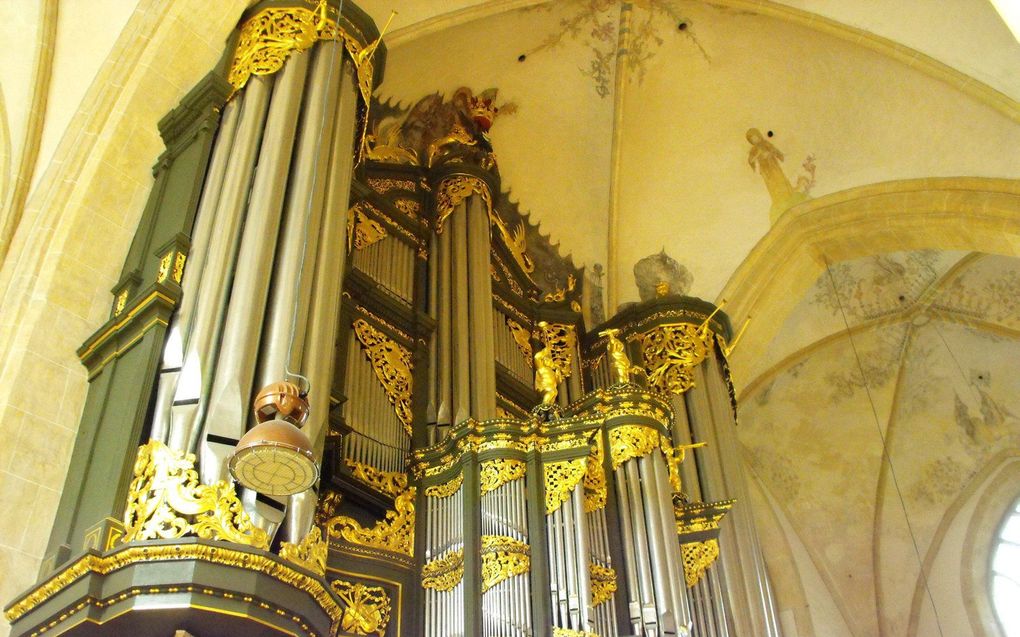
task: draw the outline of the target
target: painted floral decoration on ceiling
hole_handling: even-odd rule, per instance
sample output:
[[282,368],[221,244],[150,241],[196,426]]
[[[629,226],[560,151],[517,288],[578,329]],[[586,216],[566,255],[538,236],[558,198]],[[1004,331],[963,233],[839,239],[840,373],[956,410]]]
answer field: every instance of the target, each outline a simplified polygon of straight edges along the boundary
[[558,31],[549,35],[532,53],[554,48],[566,39],[577,41],[590,49],[591,57],[587,68],[583,67],[579,70],[594,80],[596,93],[603,98],[609,96],[618,56],[628,71],[636,75],[639,83],[644,79],[648,63],[666,40],[660,33],[671,32],[682,36],[694,44],[707,62],[710,58],[697,39],[689,20],[684,17],[671,0],[569,0],[563,3],[545,3],[532,9],[550,11],[565,5],[569,6],[567,17],[561,19]]

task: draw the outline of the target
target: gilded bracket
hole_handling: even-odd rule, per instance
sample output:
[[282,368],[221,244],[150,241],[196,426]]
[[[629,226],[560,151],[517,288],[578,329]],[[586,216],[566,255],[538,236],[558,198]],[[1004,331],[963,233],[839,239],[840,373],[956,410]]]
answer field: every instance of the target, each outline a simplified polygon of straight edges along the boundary
[[604,508],[607,501],[607,484],[604,467],[604,450],[601,436],[597,436],[595,448],[588,461],[583,479],[584,491],[584,512],[592,512]]
[[365,215],[362,210],[362,201],[350,208],[348,212],[348,236],[349,246],[359,250],[364,249],[382,240],[388,236],[386,229],[379,223]]
[[681,544],[681,551],[686,583],[689,588],[697,584],[719,555],[719,547],[717,539],[711,539],[701,542],[693,542]]
[[569,498],[571,493],[586,474],[587,458],[550,462],[543,465],[545,488],[545,496],[546,514],[550,515],[554,512]]
[[614,470],[619,468],[622,464],[631,459],[646,456],[660,447],[660,441],[662,437],[659,431],[653,427],[645,425],[622,425],[609,430],[609,441],[612,466]]

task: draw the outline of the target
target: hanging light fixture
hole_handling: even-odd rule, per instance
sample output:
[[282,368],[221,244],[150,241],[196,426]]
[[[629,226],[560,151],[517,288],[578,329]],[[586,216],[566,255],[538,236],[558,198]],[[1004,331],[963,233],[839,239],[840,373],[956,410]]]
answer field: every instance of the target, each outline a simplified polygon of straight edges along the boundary
[[308,417],[309,406],[304,394],[297,385],[289,382],[278,382],[266,386],[257,396],[253,404],[255,417],[258,423],[241,438],[228,465],[231,475],[243,486],[263,494],[280,496],[297,494],[311,487],[318,478],[319,471],[310,440],[300,428]]

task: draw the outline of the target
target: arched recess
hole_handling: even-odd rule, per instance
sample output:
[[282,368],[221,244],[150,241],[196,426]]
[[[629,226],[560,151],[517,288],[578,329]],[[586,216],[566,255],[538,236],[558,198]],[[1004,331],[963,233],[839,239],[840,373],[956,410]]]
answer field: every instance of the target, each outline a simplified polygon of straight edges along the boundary
[[787,210],[747,256],[727,283],[717,302],[727,301],[726,310],[738,326],[748,317],[753,318],[738,348],[734,350],[731,360],[737,384],[750,380],[740,373],[749,367],[749,362],[762,355],[780,327],[828,264],[884,252],[923,249],[963,250],[1015,256],[1020,255],[1020,180],[960,177],[892,181],[858,187],[811,200]]
[[[939,608],[938,623],[932,613],[923,579],[919,576],[912,600],[908,636],[936,634],[940,630],[945,634],[970,634],[988,637],[1004,637],[991,605],[989,569],[998,528],[1006,511],[1014,504],[1020,491],[1020,451],[1014,449],[999,454],[972,478],[969,484],[944,515],[924,560],[923,569],[936,604]],[[959,607],[959,612],[951,612],[954,605]]]

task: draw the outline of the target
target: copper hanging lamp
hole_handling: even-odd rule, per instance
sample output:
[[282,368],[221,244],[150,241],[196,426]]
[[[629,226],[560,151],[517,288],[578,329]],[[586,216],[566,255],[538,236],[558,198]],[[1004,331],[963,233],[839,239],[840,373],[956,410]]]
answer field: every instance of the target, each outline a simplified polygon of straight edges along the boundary
[[241,438],[228,464],[231,475],[242,486],[267,495],[281,496],[297,494],[310,488],[318,480],[319,470],[309,438],[300,428],[308,418],[309,406],[304,394],[296,384],[288,382],[279,382],[268,385],[259,392],[253,404],[255,418],[258,423]]

